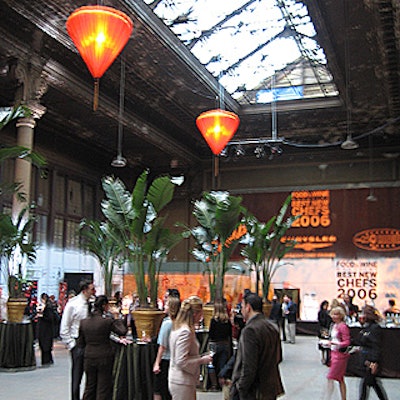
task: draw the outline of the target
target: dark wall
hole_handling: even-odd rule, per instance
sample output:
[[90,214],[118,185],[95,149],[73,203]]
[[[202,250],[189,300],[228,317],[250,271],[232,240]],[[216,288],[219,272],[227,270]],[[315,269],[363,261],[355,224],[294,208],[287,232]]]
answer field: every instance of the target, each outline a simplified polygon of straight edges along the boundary
[[[319,208],[318,194],[313,196],[309,190],[306,194],[302,203],[307,208],[300,227],[292,228],[288,231],[288,236],[302,240],[303,248],[297,248],[294,252],[303,257],[317,258],[319,253],[323,258],[333,254],[337,257],[350,258],[357,257],[380,256],[398,257],[400,253],[400,188],[380,188],[373,191],[378,201],[371,202],[366,200],[370,192],[366,189],[350,189],[330,190],[328,196],[321,196],[325,202],[325,208]],[[266,221],[278,212],[283,202],[290,192],[284,193],[259,193],[242,195],[244,204],[260,221]],[[325,225],[329,220],[329,225],[323,227],[320,220],[325,213]],[[296,214],[293,206],[287,211]],[[330,208],[326,209],[326,202]],[[368,231],[361,235],[361,231]],[[296,205],[292,200],[292,205]]]

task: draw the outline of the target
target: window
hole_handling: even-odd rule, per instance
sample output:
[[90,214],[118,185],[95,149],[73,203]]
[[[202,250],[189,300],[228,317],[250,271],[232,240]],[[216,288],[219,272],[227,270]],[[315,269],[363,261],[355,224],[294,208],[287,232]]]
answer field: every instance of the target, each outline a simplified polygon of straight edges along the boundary
[[62,248],[64,247],[63,239],[64,237],[64,219],[62,218],[55,218],[54,221],[54,230],[53,243],[55,247]]
[[[249,105],[271,101],[268,97],[258,95],[258,91],[274,87],[286,88],[297,87],[297,96],[290,99],[337,96],[338,92],[328,69],[325,53],[318,43],[315,29],[305,4],[298,0],[179,0],[144,0],[156,14],[232,96],[242,105]],[[278,97],[277,100],[285,100],[289,98]]]

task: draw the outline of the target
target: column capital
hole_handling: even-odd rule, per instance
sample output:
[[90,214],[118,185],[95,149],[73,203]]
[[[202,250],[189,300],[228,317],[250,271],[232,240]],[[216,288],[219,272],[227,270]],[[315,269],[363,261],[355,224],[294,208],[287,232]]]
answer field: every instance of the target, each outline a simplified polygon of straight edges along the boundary
[[22,127],[27,127],[32,129],[35,128],[36,124],[36,122],[34,118],[32,117],[22,117],[17,120],[16,125],[17,128]]
[[36,65],[26,60],[18,60],[18,62],[10,68],[10,76],[15,79],[21,84],[16,94],[16,102],[25,105],[31,110],[33,119],[39,119],[46,113],[46,107],[40,104],[40,100],[47,91],[48,89],[48,83],[46,78],[47,74],[43,71],[42,66]]
[[25,103],[26,106],[28,107],[32,114],[32,117],[35,119],[39,119],[46,113],[47,109],[46,107],[41,104],[40,103],[38,100],[30,100]]

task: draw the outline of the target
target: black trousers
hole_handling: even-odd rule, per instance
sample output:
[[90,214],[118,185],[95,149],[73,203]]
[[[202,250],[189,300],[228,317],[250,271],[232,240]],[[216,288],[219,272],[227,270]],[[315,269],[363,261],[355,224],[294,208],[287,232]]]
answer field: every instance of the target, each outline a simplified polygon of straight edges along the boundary
[[83,375],[84,369],[84,348],[77,345],[71,351],[72,364],[71,375],[71,400],[80,400],[80,386]]
[[54,363],[52,355],[52,351],[51,350],[47,351],[43,350],[41,352],[41,364],[42,366],[52,364]]
[[366,368],[366,373],[365,375],[361,381],[360,388],[360,395],[359,399],[361,400],[365,400],[368,398],[369,392],[369,388],[372,387],[375,391],[379,399],[380,400],[387,400],[388,398],[379,378],[372,374],[370,368]]

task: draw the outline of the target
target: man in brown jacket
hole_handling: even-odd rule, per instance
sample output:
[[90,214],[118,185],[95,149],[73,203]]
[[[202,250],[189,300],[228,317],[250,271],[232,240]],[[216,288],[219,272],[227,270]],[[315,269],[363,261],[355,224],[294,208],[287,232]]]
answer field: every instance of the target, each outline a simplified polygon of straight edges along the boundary
[[278,330],[262,313],[262,299],[254,293],[250,293],[244,297],[244,306],[241,310],[246,321],[246,325],[241,334],[240,338],[238,351],[233,372],[231,392],[230,398],[234,400],[238,399],[243,400],[274,400],[284,392],[279,369],[279,364],[282,360],[282,354],[281,343]]

